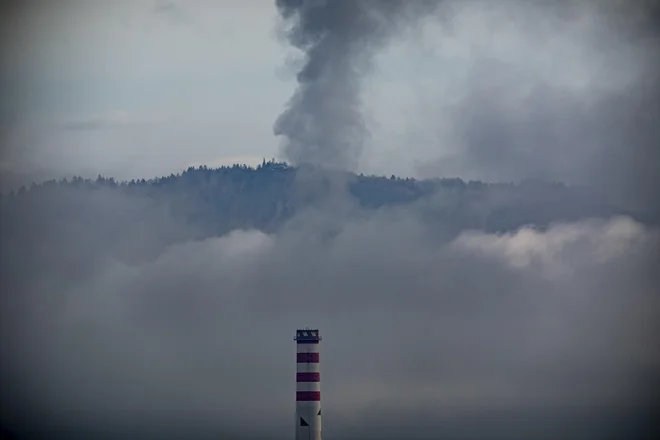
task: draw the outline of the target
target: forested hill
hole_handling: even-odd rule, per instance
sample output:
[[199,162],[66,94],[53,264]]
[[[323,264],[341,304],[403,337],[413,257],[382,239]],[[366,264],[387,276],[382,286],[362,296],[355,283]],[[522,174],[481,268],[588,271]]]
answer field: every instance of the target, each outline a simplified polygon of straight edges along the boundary
[[[112,205],[122,199],[148,200],[151,205],[161,207],[158,215],[169,216],[178,223],[193,226],[196,234],[204,236],[219,235],[238,228],[255,228],[265,231],[276,230],[296,213],[315,202],[311,197],[302,197],[295,178],[299,170],[284,163],[265,161],[256,168],[240,165],[211,169],[206,167],[190,168],[179,174],[154,179],[117,182],[111,178],[84,179],[79,177],[36,184],[2,196],[3,223],[7,225],[7,214],[15,213],[32,214],[49,217],[76,214],[95,222],[95,216],[105,215],[118,220],[148,221],[147,217],[140,219],[140,209],[122,213],[125,205]],[[454,231],[474,228],[489,231],[508,231],[530,223],[541,227],[553,222],[625,214],[647,223],[655,221],[643,213],[630,211],[606,202],[583,188],[569,187],[562,184],[531,181],[515,184],[497,184],[474,181],[466,182],[458,178],[422,180],[394,177],[349,175],[348,186],[354,205],[368,211],[408,206],[433,225]],[[113,193],[112,200],[92,202],[95,198],[104,198]],[[93,206],[100,212],[87,209]],[[137,202],[130,206],[143,206]]]

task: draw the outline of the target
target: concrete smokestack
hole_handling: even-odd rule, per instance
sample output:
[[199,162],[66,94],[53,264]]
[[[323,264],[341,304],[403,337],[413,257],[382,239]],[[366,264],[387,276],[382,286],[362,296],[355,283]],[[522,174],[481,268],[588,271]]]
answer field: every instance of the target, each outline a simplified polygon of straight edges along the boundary
[[297,329],[295,338],[297,349],[296,390],[296,440],[322,440],[320,383],[319,343],[321,339],[318,329],[306,329]]

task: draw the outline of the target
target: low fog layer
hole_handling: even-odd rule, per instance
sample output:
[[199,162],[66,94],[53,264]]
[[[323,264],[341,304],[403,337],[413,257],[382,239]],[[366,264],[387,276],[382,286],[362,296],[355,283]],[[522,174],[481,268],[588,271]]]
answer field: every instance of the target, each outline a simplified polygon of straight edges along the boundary
[[[353,207],[335,218],[325,232],[320,226],[329,214],[316,208],[303,209],[273,232],[239,229],[218,237],[188,239],[197,233],[149,199],[106,190],[52,190],[50,200],[25,197],[3,218],[1,336],[2,424],[26,432],[40,428],[95,436],[128,433],[177,438],[187,434],[288,438],[293,428],[294,354],[293,331],[300,326],[318,326],[322,332],[324,435],[330,438],[404,438],[432,438],[449,431],[452,438],[491,435],[540,438],[547,433],[585,438],[647,426],[643,411],[653,402],[660,357],[657,341],[660,320],[658,230],[622,216],[554,224],[543,231],[525,228],[498,234],[469,229],[443,240],[419,210],[407,205],[371,211]],[[119,235],[112,233],[117,224],[125,230]]]

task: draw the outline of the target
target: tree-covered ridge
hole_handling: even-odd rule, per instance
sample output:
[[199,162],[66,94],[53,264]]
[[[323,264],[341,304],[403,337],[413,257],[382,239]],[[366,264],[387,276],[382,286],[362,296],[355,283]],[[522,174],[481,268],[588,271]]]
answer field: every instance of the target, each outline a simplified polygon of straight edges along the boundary
[[[297,195],[296,180],[299,169],[282,162],[264,160],[259,166],[235,165],[212,169],[205,166],[191,167],[180,173],[158,178],[121,181],[101,176],[95,179],[73,178],[34,184],[3,197],[4,211],[23,200],[51,199],[62,190],[73,190],[72,194],[94,195],[94,191],[106,190],[123,195],[143,197],[165,207],[173,218],[195,228],[202,235],[222,234],[236,228],[255,228],[271,232],[314,201]],[[560,183],[546,183],[538,181],[527,181],[519,184],[472,181],[466,182],[459,178],[444,178],[421,180],[409,178],[346,174],[347,189],[356,208],[374,210],[409,205],[433,225],[443,226],[451,231],[473,228],[495,231],[511,230],[527,224],[543,226],[556,221],[567,221],[590,217],[603,217],[626,214],[648,221],[642,213],[634,213],[608,203],[583,188],[566,186]]]

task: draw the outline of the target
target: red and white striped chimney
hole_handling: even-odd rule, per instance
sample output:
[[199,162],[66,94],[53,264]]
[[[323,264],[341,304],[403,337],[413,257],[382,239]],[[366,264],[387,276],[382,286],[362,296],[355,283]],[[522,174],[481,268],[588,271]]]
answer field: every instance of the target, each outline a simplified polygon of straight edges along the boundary
[[322,415],[321,411],[319,345],[321,338],[318,329],[305,329],[297,329],[295,338],[297,349],[296,402],[296,440],[322,440],[321,430],[321,423]]

